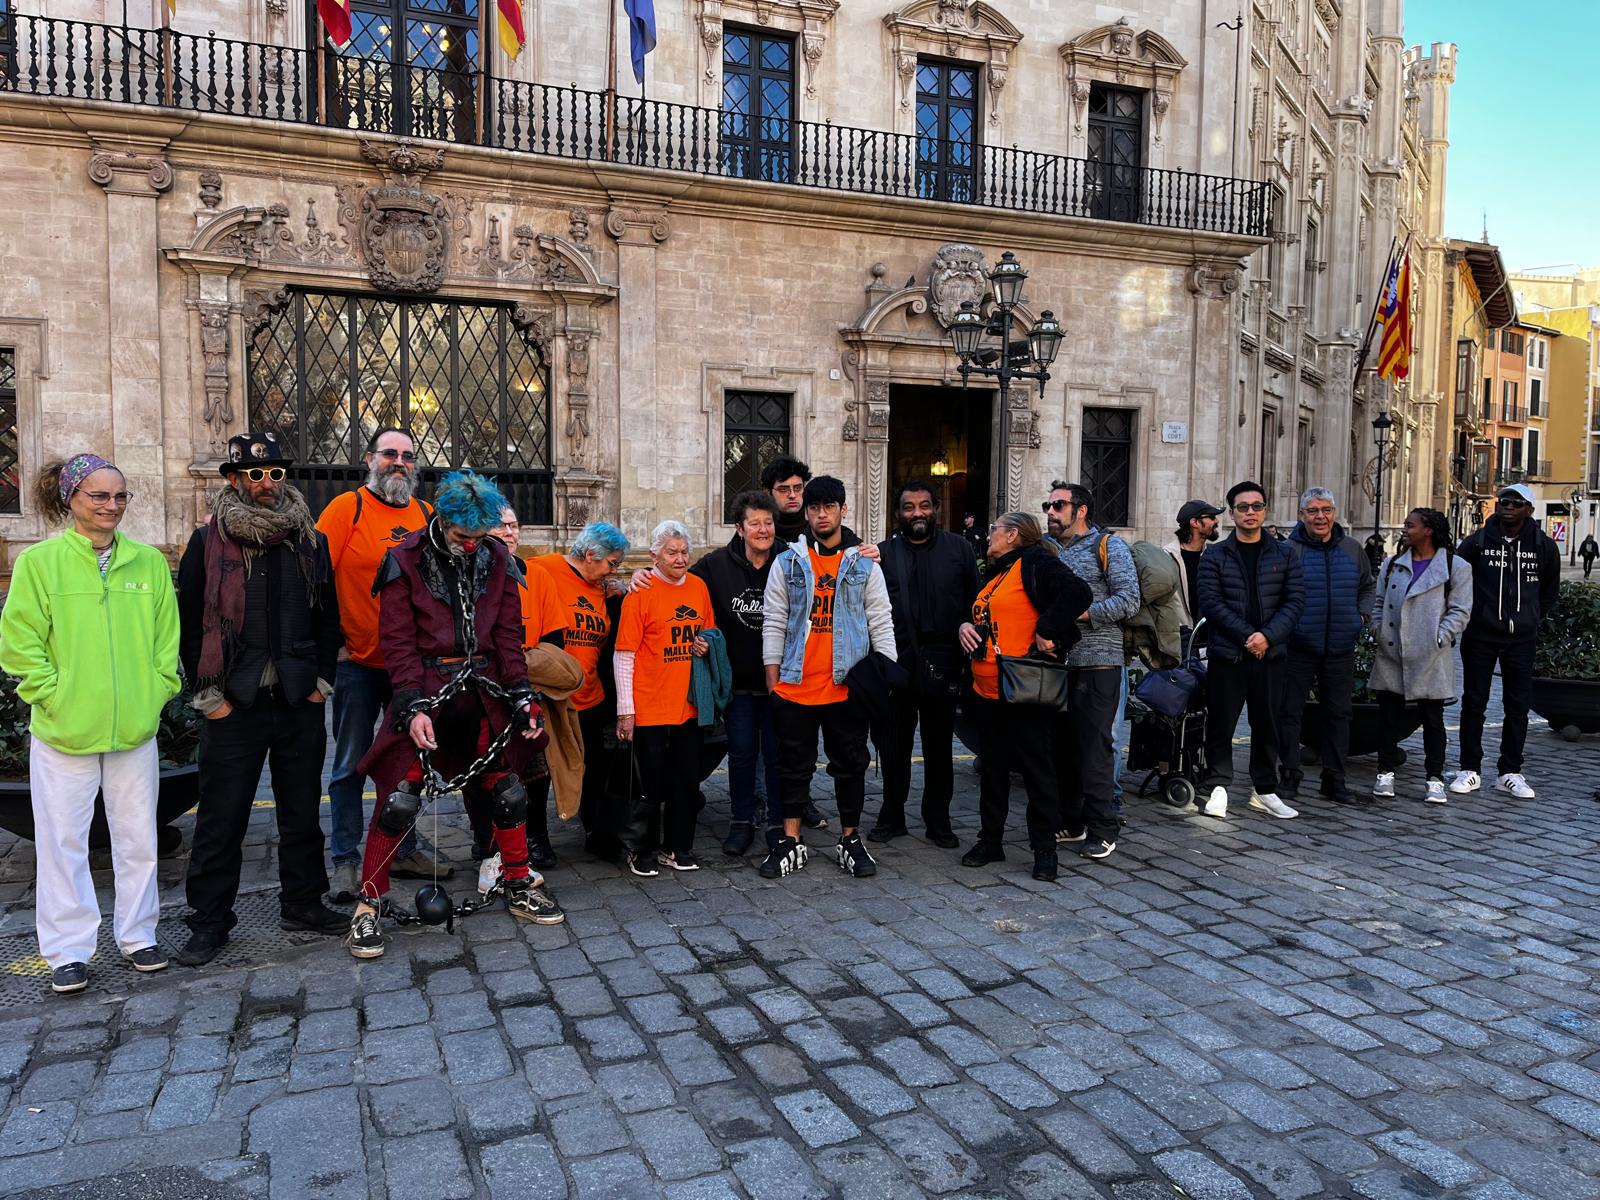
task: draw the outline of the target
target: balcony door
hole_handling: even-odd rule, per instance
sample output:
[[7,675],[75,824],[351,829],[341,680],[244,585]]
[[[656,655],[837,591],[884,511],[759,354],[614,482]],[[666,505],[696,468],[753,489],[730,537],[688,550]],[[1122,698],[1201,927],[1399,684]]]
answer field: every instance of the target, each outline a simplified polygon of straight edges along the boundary
[[975,186],[978,118],[978,68],[968,65],[920,59],[916,67],[917,195],[922,198],[972,204],[977,196]]
[[721,155],[725,175],[776,182],[792,182],[795,71],[793,38],[730,28],[724,32],[721,126]]
[[[489,0],[352,0],[352,35],[344,47],[325,46],[322,58],[326,86],[329,124],[367,131],[462,143],[476,141],[480,6]],[[309,28],[319,29],[314,0],[309,6]]]
[[1091,88],[1088,106],[1087,150],[1090,216],[1100,219],[1137,223],[1141,209],[1140,187],[1144,138],[1144,92],[1093,84]]

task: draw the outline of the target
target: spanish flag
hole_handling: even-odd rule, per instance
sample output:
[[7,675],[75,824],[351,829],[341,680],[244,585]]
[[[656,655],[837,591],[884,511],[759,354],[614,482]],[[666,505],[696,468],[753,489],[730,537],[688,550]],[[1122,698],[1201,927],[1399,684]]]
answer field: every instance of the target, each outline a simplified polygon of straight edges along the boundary
[[511,59],[517,59],[525,43],[525,35],[521,7],[521,0],[497,0],[497,9],[499,44],[504,53]]
[[1411,289],[1409,255],[1403,252],[1397,260],[1386,283],[1379,314],[1384,330],[1379,352],[1378,373],[1380,378],[1405,379],[1408,374],[1412,345],[1411,312]]
[[350,6],[351,0],[317,0],[318,13],[330,41],[336,46],[343,46],[349,41],[352,30],[352,20]]

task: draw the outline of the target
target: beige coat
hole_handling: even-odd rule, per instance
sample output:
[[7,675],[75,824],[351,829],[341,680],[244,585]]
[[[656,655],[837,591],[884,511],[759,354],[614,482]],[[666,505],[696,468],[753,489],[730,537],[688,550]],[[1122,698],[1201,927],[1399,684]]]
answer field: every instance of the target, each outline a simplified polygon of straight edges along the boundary
[[555,795],[558,815],[564,820],[570,820],[579,811],[584,773],[584,745],[577,712],[569,698],[584,682],[583,669],[576,659],[554,645],[541,643],[528,648],[525,653],[530,683],[538,693],[549,742],[544,751]]

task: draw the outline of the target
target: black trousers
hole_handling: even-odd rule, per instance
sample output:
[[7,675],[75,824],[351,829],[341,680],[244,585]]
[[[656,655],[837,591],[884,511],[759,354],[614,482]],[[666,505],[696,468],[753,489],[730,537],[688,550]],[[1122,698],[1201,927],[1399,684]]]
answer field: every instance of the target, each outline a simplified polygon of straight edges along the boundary
[[[596,705],[578,713],[579,727],[584,745],[584,774],[578,818],[586,834],[593,833],[604,804],[606,751],[605,746],[606,728],[616,719],[608,714],[604,705]],[[527,784],[529,799],[527,830],[528,838],[549,842],[548,810],[551,798],[551,781],[547,775]]]
[[1055,763],[1052,751],[1054,714],[1044,709],[973,697],[969,700],[977,724],[981,749],[979,841],[997,847],[1002,843],[1008,818],[1012,771],[1022,774],[1027,797],[1026,820],[1030,847],[1036,852],[1055,850],[1055,833],[1061,826]]
[[1323,792],[1344,787],[1353,701],[1355,661],[1354,654],[1324,657],[1296,651],[1292,646],[1288,653],[1282,705],[1278,725],[1283,790],[1289,797],[1297,794],[1304,777],[1301,767],[1301,726],[1309,692],[1316,690],[1322,723],[1321,756],[1321,782]]
[[891,696],[891,745],[887,751],[880,745],[884,788],[878,823],[890,826],[903,826],[911,782],[914,734],[920,723],[924,774],[920,817],[928,833],[950,832],[950,808],[954,787],[953,742],[957,697],[930,697],[912,690],[895,690]]
[[[1404,697],[1396,693],[1379,691],[1377,697],[1380,732],[1378,755],[1379,771],[1394,772],[1400,767],[1399,742],[1416,730],[1418,720],[1411,715]],[[1444,718],[1445,702],[1441,699],[1412,701],[1424,735],[1424,764],[1427,778],[1443,780],[1446,752],[1446,734]]]
[[865,777],[869,762],[867,719],[851,701],[820,705],[804,705],[773,695],[773,709],[779,744],[779,763],[785,819],[798,819],[810,799],[810,783],[815,771],[818,735],[820,731],[828,762],[827,771],[832,779],[842,829],[858,827],[864,806]]
[[1121,692],[1121,669],[1113,668],[1073,668],[1069,673],[1069,711],[1051,717],[1054,762],[1060,811],[1060,828],[1074,834],[1087,831],[1088,841],[1115,841],[1120,825],[1113,803],[1115,748],[1113,734]]
[[226,717],[202,722],[199,746],[199,802],[187,881],[187,900],[193,912],[185,919],[192,930],[226,934],[237,923],[233,908],[240,881],[243,844],[263,766],[269,767],[277,823],[281,902],[285,905],[316,904],[328,889],[320,809],[323,763],[327,738],[324,705],[306,702],[290,705],[273,690],[261,692],[250,709],[236,709]]
[[1498,662],[1501,673],[1503,721],[1498,767],[1499,774],[1518,773],[1522,771],[1536,642],[1533,634],[1513,640],[1501,635],[1476,631],[1469,625],[1460,643],[1463,671],[1463,691],[1460,733],[1460,761],[1462,769],[1480,772],[1483,755],[1482,736],[1484,717],[1493,681],[1494,668]]
[[1281,708],[1286,662],[1284,657],[1257,659],[1246,651],[1237,662],[1214,655],[1209,658],[1207,677],[1207,720],[1206,749],[1208,772],[1203,788],[1226,787],[1233,782],[1233,735],[1241,714],[1248,705],[1250,737],[1250,774],[1253,788],[1260,794],[1275,792],[1279,782],[1278,715]]
[[692,850],[699,803],[700,761],[703,731],[696,718],[677,725],[636,726],[634,744],[643,796],[634,806],[620,840],[631,851],[648,851],[658,846],[674,854]]

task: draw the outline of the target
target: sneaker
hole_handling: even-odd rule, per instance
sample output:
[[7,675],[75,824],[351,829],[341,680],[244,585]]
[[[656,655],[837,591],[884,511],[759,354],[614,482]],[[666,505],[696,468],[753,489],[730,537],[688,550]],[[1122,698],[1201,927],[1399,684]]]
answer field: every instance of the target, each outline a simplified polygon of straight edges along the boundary
[[934,831],[928,831],[926,835],[929,842],[937,847],[944,849],[953,849],[959,847],[959,841],[955,834],[949,829]]
[[886,843],[896,837],[909,836],[909,830],[903,822],[886,824],[882,823],[874,825],[867,835],[867,840],[876,843]]
[[332,935],[342,934],[348,926],[349,918],[346,914],[329,908],[319,902],[300,905],[280,904],[280,928],[286,931],[296,931]]
[[868,851],[859,834],[854,834],[849,837],[840,839],[837,846],[837,857],[839,869],[858,878],[870,877],[877,873],[877,864]]
[[657,854],[657,862],[662,866],[676,871],[687,872],[699,870],[701,865],[692,853],[686,851],[677,853],[661,852]]
[[380,929],[376,912],[362,910],[352,920],[344,941],[353,956],[359,959],[376,959],[385,953],[385,941]]
[[135,951],[125,956],[131,965],[140,973],[149,973],[159,971],[169,966],[169,957],[159,945],[151,945]]
[[542,925],[555,925],[565,922],[565,912],[543,886],[524,884],[508,886],[505,894],[507,908],[514,918]]
[[1481,780],[1477,771],[1459,770],[1454,779],[1448,786],[1449,791],[1456,794],[1470,794],[1478,791],[1481,785]]
[[73,962],[54,969],[51,974],[51,991],[60,994],[69,994],[84,991],[88,984],[88,965],[82,962]]
[[1202,808],[1204,815],[1218,818],[1227,816],[1227,794],[1225,788],[1219,786],[1212,789]]
[[1103,859],[1108,857],[1116,850],[1116,842],[1103,839],[1098,839],[1086,844],[1080,852],[1083,857],[1094,859]]
[[659,873],[656,862],[656,856],[642,851],[637,851],[630,854],[628,860],[629,869],[634,875],[642,877],[656,877]]
[[992,863],[1005,861],[1004,848],[997,844],[992,844],[979,840],[961,859],[961,865],[968,867],[981,867]]
[[1059,868],[1058,858],[1055,850],[1035,851],[1032,878],[1037,881],[1046,882],[1056,882],[1058,878]]
[[748,851],[754,839],[754,830],[753,823],[748,821],[734,821],[730,823],[728,836],[722,844],[723,853],[732,857],[741,857]]
[[527,839],[528,855],[528,860],[530,867],[540,870],[550,869],[558,864],[558,860],[548,840],[531,836]]
[[1380,772],[1376,777],[1372,790],[1372,795],[1378,797],[1391,798],[1395,796],[1394,781],[1395,783],[1395,772]]
[[330,886],[327,898],[330,903],[353,903],[360,895],[360,873],[358,864],[350,863],[335,864],[331,877]]
[[1527,783],[1522,773],[1506,773],[1499,776],[1496,786],[1496,790],[1513,796],[1520,799],[1530,799],[1535,798],[1536,793]]
[[803,810],[801,819],[803,827],[818,830],[825,830],[829,827],[827,819],[813,802],[807,802]]
[[394,859],[390,866],[390,873],[392,878],[432,881],[436,879],[441,881],[449,879],[455,874],[455,868],[446,862],[438,861],[420,848],[407,857]]
[[1260,794],[1252,791],[1249,802],[1251,808],[1267,812],[1278,819],[1292,819],[1298,815],[1298,811],[1287,805],[1274,793]]
[[796,839],[785,836],[780,838],[761,865],[759,869],[761,876],[765,878],[774,879],[802,870],[806,864],[808,855],[806,846]]
[[209,931],[196,930],[191,933],[184,946],[176,953],[175,960],[182,965],[192,967],[200,967],[212,961],[221,951],[227,943],[228,939],[227,935]]
[[1445,783],[1440,779],[1428,779],[1427,784],[1427,791],[1424,798],[1427,803],[1446,804],[1448,800]]
[[1074,834],[1067,830],[1059,830],[1055,836],[1055,840],[1058,845],[1074,844],[1086,842],[1087,837],[1086,830]]

